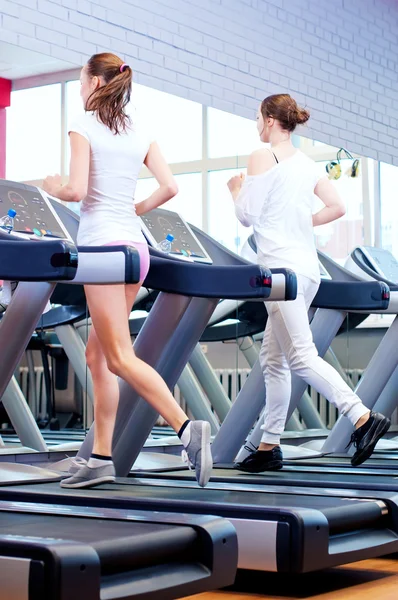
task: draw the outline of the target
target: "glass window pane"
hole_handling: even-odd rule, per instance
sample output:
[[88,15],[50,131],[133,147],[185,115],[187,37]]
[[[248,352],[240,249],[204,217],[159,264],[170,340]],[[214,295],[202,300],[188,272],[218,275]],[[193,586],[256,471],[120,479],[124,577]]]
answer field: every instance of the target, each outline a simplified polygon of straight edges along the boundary
[[209,224],[209,234],[219,242],[235,253],[239,252],[244,243],[252,232],[252,228],[243,227],[235,216],[234,204],[227,185],[228,180],[235,175],[242,173],[246,173],[246,169],[229,169],[209,172],[208,188]]
[[[83,103],[80,94],[80,81],[77,80],[66,82],[66,133],[68,132],[70,124],[74,121],[73,120],[84,112]],[[65,167],[65,173],[69,175],[70,159],[70,148],[69,135],[65,136],[67,148],[66,146],[65,158],[66,162]]]
[[130,112],[147,127],[151,135],[158,143],[167,162],[172,163],[198,160],[202,159],[202,108],[201,104],[137,84],[133,83]]
[[390,251],[398,258],[398,211],[397,207],[398,199],[398,167],[386,163],[380,162],[380,192],[381,214],[381,239],[382,247]]
[[[170,210],[177,212],[188,222],[202,229],[202,173],[194,173],[192,174],[184,174],[175,176],[176,181],[179,188],[179,192],[176,196],[161,207]],[[138,181],[135,199],[137,203],[147,198],[157,189],[158,185],[155,178],[146,178]]]
[[9,180],[25,181],[41,179],[50,174],[61,173],[61,84],[55,84],[11,92],[11,105],[7,110],[7,143],[6,150],[7,154],[6,175]]
[[77,80],[66,82],[66,115],[67,125],[68,127],[73,120],[84,112],[83,104],[82,100],[80,96],[80,82],[81,81]]
[[247,155],[263,145],[260,141],[256,126],[256,121],[245,118],[212,108],[208,108],[208,150],[210,158],[217,158],[226,156]]
[[[349,177],[345,174],[352,164],[352,160],[341,160],[342,174],[339,180],[332,181],[344,202],[346,210],[346,214],[341,218],[336,221],[315,228],[315,233],[317,248],[338,261],[344,261],[348,254],[355,247],[364,243],[363,230],[363,203],[362,180],[361,169],[359,177],[353,178]],[[316,163],[319,169],[319,173],[326,176],[326,172],[325,167],[327,162],[322,161]],[[322,209],[325,205],[315,196],[314,213]]]

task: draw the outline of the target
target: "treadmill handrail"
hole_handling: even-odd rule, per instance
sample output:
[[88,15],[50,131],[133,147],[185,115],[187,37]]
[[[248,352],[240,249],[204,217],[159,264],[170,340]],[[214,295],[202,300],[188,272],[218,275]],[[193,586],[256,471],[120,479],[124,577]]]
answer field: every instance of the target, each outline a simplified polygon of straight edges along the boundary
[[117,245],[113,246],[78,246],[79,264],[76,275],[71,283],[76,284],[134,284],[139,282],[140,278],[140,258],[137,249],[132,245]]
[[72,281],[76,275],[78,267],[78,253],[76,247],[69,241],[56,239],[43,241],[27,240],[8,235],[0,231],[0,279],[6,280],[31,282],[44,281]]
[[272,283],[272,274],[270,270],[256,265],[243,265],[225,266],[209,265],[168,259],[153,255],[151,251],[151,264],[149,273],[144,283],[146,287],[160,291],[192,297],[240,299],[245,298],[267,298],[271,295]]
[[383,282],[353,282],[326,280],[322,280],[318,291],[312,303],[312,307],[348,311],[353,311],[362,310],[371,312],[375,310],[385,310],[389,307],[390,293],[390,288]]

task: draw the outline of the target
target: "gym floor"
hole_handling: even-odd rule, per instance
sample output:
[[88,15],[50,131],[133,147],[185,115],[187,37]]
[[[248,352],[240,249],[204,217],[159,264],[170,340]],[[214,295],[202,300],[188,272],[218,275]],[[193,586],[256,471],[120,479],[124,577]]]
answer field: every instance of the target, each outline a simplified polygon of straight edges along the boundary
[[384,558],[363,561],[324,571],[297,576],[284,577],[276,574],[254,573],[248,572],[238,575],[235,585],[227,590],[190,596],[188,600],[255,600],[259,599],[266,600],[389,600],[396,600],[398,596],[398,555],[391,555]]

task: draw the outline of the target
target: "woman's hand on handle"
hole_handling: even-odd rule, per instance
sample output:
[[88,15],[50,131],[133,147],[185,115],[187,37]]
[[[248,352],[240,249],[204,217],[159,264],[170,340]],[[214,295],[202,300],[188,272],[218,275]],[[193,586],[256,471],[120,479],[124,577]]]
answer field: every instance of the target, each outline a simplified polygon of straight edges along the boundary
[[61,176],[57,174],[53,176],[48,176],[43,180],[42,187],[43,190],[50,195],[57,197],[57,193],[59,193],[62,187],[62,183]]
[[245,176],[242,172],[238,175],[233,177],[228,181],[227,185],[234,201],[236,200],[239,194],[245,179]]
[[70,143],[71,149],[70,172],[67,184],[63,185],[60,175],[48,176],[43,182],[42,186],[44,191],[53,196],[65,202],[80,202],[87,196],[89,174],[90,160],[90,145],[87,139],[77,132],[70,132]]

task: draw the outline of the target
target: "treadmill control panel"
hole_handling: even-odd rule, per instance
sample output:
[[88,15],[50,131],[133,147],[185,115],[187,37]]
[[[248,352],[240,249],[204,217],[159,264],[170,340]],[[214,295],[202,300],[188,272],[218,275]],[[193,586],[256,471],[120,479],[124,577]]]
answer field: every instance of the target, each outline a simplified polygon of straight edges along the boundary
[[157,208],[140,217],[141,219],[143,232],[149,243],[155,248],[169,234],[173,235],[174,239],[171,246],[171,255],[184,260],[211,264],[212,260],[195,235],[190,227],[180,215],[175,212]]
[[28,237],[43,238],[54,239],[52,238],[70,239],[67,232],[50,205],[49,201],[42,194],[39,189],[32,186],[25,185],[4,180],[0,180],[0,217],[4,216],[8,213],[9,209],[14,209],[17,213],[14,219],[14,231],[18,233],[24,234]]
[[360,249],[367,261],[369,267],[371,268],[383,278],[398,285],[398,261],[389,251],[381,248],[362,246]]

